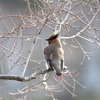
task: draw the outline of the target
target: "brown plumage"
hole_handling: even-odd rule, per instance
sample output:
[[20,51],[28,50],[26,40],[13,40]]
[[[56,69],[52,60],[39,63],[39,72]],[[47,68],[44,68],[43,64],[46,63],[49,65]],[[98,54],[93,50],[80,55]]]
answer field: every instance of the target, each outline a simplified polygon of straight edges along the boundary
[[56,72],[57,77],[58,76],[62,76],[61,69],[62,71],[63,66],[64,52],[62,48],[62,46],[60,40],[57,38],[59,34],[58,33],[57,35],[58,31],[56,31],[47,39],[46,39],[49,43],[49,45],[45,47],[44,52],[45,58],[48,64],[49,68],[53,71],[55,68]]

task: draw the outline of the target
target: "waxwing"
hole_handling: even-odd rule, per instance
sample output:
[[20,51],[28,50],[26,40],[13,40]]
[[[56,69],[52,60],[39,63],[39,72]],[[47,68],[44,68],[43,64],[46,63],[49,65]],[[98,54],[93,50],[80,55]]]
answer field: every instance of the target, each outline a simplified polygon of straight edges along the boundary
[[62,73],[61,72],[63,68],[64,53],[64,52],[62,48],[62,46],[60,40],[58,38],[59,33],[58,35],[59,30],[58,32],[58,30],[56,31],[47,39],[45,40],[48,41],[48,45],[45,47],[44,52],[45,58],[47,62],[49,69],[53,71],[54,70],[56,70],[56,74],[58,77],[62,76]]

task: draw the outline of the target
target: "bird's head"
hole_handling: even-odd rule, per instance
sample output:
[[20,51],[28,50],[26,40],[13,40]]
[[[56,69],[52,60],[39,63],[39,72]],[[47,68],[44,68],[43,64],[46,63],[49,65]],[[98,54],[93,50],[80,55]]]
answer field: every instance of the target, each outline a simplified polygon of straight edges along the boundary
[[56,31],[47,39],[45,40],[49,42],[49,45],[53,40],[57,39],[57,38],[59,34],[58,35],[58,30]]

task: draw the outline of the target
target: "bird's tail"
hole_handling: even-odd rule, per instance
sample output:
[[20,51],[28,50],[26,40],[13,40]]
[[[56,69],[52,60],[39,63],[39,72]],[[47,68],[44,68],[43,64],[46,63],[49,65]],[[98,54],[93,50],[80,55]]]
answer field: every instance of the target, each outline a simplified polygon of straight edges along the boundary
[[61,77],[62,75],[63,74],[59,71],[57,71],[56,74],[57,77]]

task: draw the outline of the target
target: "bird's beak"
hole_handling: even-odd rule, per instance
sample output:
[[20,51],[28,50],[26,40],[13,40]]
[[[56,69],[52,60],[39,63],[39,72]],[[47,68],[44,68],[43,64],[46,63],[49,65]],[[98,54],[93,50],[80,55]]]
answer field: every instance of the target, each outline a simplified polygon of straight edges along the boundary
[[44,40],[49,41],[49,39],[46,39]]

